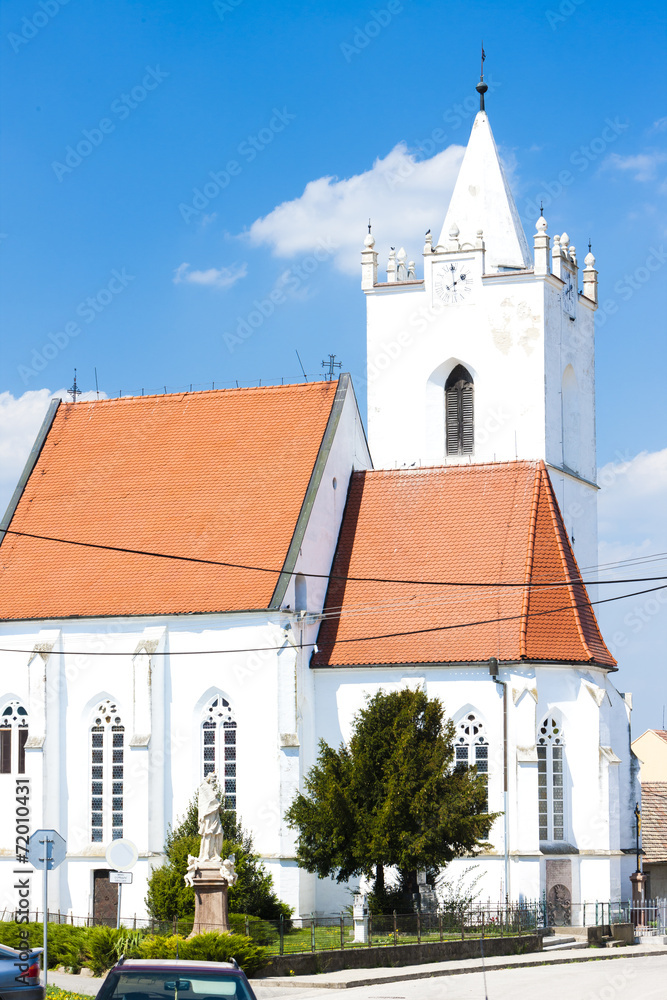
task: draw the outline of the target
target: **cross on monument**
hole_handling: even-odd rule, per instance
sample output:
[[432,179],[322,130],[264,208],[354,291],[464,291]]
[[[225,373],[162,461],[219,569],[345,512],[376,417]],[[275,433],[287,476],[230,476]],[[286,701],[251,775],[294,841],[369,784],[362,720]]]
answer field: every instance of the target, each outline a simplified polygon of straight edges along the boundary
[[72,400],[75,404],[77,401],[77,396],[81,395],[82,391],[78,388],[76,374],[76,367],[74,370],[74,379],[72,387],[68,390],[68,394],[72,395]]
[[321,364],[324,369],[328,367],[328,371],[325,372],[325,380],[332,381],[334,377],[336,368],[341,369],[343,363],[335,361],[336,355],[330,353],[328,361],[322,361]]

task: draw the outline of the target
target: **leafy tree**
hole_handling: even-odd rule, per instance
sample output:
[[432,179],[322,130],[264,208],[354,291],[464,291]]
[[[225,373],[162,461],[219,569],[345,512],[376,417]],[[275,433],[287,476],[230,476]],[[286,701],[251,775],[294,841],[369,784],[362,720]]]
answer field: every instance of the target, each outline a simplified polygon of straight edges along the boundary
[[[195,897],[193,889],[185,884],[184,879],[187,869],[188,855],[199,855],[200,839],[198,832],[198,808],[196,795],[188,806],[185,817],[175,829],[168,828],[165,846],[166,864],[154,870],[149,878],[146,902],[149,912],[157,920],[171,920],[175,917],[188,917],[194,914]],[[291,908],[279,900],[274,891],[272,877],[265,869],[254,849],[251,835],[242,829],[234,811],[226,810],[221,806],[221,819],[226,836],[223,842],[222,856],[235,855],[235,867],[238,878],[236,884],[228,889],[229,913],[241,913],[269,920],[291,916]]]
[[298,832],[297,860],[300,866],[323,877],[334,876],[340,883],[360,874],[374,879],[374,893],[379,906],[386,900],[385,867],[399,869],[399,890],[404,899],[416,890],[416,871],[440,868],[457,856],[473,854],[483,847],[496,814],[486,812],[486,786],[475,770],[453,767],[455,730],[438,699],[429,699],[423,691],[406,689],[396,692],[378,692],[356,716],[350,744],[334,750],[321,740],[318,760],[305,779],[306,794],[299,794],[285,815],[289,825]]

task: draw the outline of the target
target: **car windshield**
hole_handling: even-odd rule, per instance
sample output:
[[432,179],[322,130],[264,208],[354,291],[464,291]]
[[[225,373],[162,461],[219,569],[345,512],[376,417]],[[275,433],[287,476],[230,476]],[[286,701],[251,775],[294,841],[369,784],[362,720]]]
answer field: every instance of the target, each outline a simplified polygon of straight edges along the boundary
[[246,985],[240,976],[218,972],[206,974],[185,972],[181,973],[152,971],[133,972],[115,974],[105,993],[104,1000],[238,1000],[254,1000]]

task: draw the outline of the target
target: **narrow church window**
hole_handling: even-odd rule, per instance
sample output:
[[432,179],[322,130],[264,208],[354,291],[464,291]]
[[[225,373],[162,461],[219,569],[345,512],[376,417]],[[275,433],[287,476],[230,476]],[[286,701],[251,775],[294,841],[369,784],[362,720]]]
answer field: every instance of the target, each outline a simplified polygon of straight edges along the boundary
[[489,746],[485,735],[483,723],[473,713],[469,713],[457,725],[457,733],[455,741],[455,767],[466,769],[472,766],[476,766],[478,775],[483,776],[487,789],[487,799],[484,804],[484,809],[488,808],[488,774]]
[[208,703],[203,712],[202,728],[202,774],[204,778],[212,772],[216,775],[220,789],[224,794],[226,808],[235,810],[237,798],[237,725],[229,703],[221,694],[217,694]]
[[538,765],[539,837],[541,841],[564,841],[564,758],[563,754],[564,740],[562,729],[554,717],[550,715],[545,718],[538,732],[537,743]]
[[123,833],[124,735],[124,727],[115,702],[107,700],[97,705],[90,731],[91,789],[91,842],[102,843],[112,839],[122,839]]
[[25,745],[28,735],[28,713],[18,700],[12,700],[4,706],[0,715],[0,774],[25,774]]
[[445,384],[446,434],[446,455],[461,455],[472,454],[474,450],[474,389],[472,377],[466,368],[461,365],[457,365],[450,374]]

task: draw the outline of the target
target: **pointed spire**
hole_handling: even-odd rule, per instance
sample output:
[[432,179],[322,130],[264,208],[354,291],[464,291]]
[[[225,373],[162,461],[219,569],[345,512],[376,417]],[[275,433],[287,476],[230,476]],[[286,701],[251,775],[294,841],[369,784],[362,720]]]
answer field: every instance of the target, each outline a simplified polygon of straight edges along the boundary
[[504,267],[517,268],[531,268],[533,263],[528,244],[512,194],[503,169],[486,113],[481,110],[476,116],[438,243],[445,247],[449,241],[449,232],[454,221],[459,227],[461,245],[474,244],[477,231],[483,228],[486,253],[486,269],[494,272]]

